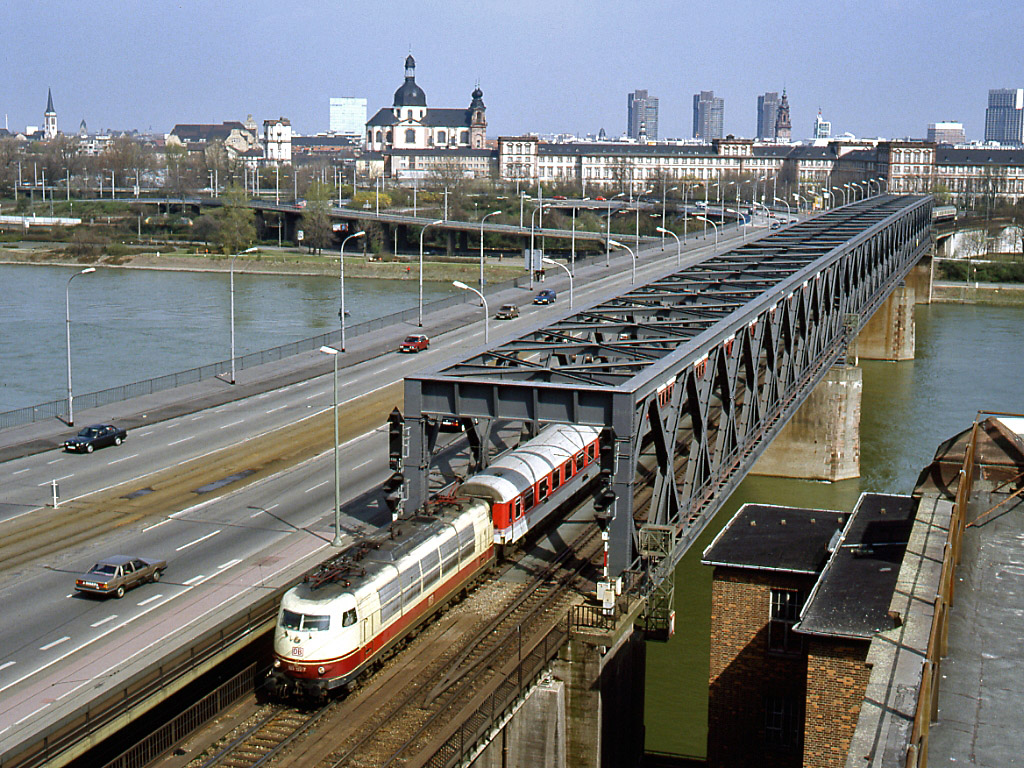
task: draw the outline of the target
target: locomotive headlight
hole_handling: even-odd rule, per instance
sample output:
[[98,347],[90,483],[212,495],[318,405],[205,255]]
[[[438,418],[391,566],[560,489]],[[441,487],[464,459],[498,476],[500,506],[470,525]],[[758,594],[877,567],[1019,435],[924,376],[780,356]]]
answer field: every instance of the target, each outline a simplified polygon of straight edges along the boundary
[[318,674],[322,675],[326,672],[325,667],[321,666],[319,667],[318,668]]
[[281,663],[280,659],[275,659],[273,665],[276,669],[281,667]]

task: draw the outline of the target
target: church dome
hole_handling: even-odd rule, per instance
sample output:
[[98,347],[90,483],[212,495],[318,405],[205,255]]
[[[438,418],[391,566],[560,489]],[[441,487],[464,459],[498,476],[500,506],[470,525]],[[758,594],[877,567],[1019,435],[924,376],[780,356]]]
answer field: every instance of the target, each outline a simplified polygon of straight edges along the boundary
[[424,92],[415,82],[415,60],[410,53],[405,60],[405,81],[395,92],[393,107],[426,107],[426,97]]
[[484,94],[478,85],[471,94],[472,98],[470,109],[485,108],[485,106],[482,98]]
[[426,97],[424,92],[415,82],[413,78],[407,78],[403,84],[396,90],[394,98],[394,107],[402,107],[413,106],[426,107]]

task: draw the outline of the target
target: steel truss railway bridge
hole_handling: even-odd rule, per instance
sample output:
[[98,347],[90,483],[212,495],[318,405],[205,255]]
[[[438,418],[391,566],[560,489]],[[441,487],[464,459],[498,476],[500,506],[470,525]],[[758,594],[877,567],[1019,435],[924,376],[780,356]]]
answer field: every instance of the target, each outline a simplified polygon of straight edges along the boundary
[[[486,466],[489,425],[504,420],[522,421],[533,429],[545,423],[568,423],[602,428],[604,485],[594,506],[608,546],[607,580],[647,600],[647,625],[668,620],[673,568],[754,463],[835,362],[844,360],[849,344],[878,307],[931,247],[932,197],[876,196],[829,212],[603,300],[515,338],[405,380],[404,514],[417,512],[427,501],[431,453],[440,417],[459,416],[467,428],[476,467]],[[637,503],[635,491],[643,485],[651,489]]]

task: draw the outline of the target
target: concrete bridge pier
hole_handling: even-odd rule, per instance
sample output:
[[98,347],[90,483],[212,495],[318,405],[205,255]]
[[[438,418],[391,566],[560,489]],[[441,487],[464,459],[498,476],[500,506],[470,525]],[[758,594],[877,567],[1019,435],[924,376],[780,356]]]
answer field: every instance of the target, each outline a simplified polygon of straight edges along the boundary
[[[473,768],[613,768],[640,764],[644,748],[644,702],[646,647],[642,635],[632,628],[644,603],[639,602],[610,628],[602,629],[576,627],[551,664],[549,673],[534,687],[521,706],[472,764]],[[600,614],[587,613],[600,619]]]
[[750,474],[828,481],[835,481],[859,477],[860,442],[859,430],[863,381],[861,368],[850,365],[836,365],[831,368],[824,378],[764,452],[753,468]]
[[914,287],[907,281],[896,288],[863,327],[856,341],[856,355],[860,358],[876,360],[897,361],[914,359],[915,347],[915,335],[914,308],[916,303]]

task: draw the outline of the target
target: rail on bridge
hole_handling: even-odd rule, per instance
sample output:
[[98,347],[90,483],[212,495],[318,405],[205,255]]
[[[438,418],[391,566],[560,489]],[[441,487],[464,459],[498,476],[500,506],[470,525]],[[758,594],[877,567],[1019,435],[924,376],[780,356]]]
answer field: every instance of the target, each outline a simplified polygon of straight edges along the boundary
[[602,427],[602,487],[596,495],[595,518],[608,538],[607,595],[622,576],[644,596],[652,597],[693,542],[767,446],[901,279],[930,247],[932,197],[879,196],[836,209],[604,300],[517,337],[405,380],[404,514],[414,514],[427,501],[432,439],[438,418],[451,415],[480,421],[469,429],[476,464],[485,467],[488,430],[496,419],[530,424],[569,423]]

